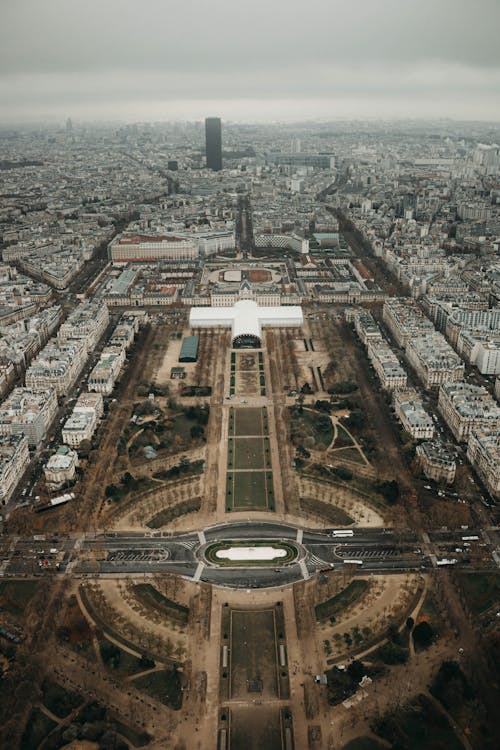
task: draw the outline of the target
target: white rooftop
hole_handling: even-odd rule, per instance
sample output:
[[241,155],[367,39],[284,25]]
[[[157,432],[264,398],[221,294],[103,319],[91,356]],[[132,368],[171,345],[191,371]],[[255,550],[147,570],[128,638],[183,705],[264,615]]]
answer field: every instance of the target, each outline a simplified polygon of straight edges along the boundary
[[190,324],[191,328],[208,327],[232,327],[232,341],[239,336],[255,336],[261,341],[262,337],[261,330],[262,326],[283,327],[295,327],[300,328],[303,324],[303,315],[301,306],[260,306],[253,300],[240,300],[231,307],[192,307],[190,313]]

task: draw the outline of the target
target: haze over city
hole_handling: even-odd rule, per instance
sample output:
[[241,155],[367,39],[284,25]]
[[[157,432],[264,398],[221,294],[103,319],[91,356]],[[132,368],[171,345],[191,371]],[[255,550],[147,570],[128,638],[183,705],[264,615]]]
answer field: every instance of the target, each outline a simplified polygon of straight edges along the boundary
[[500,4],[495,0],[425,0],[405,2],[398,0],[362,0],[351,4],[338,0],[236,2],[229,0],[171,2],[163,0],[92,0],[82,3],[65,0],[3,0],[1,9],[0,44],[0,103],[2,122],[59,121],[69,116],[81,120],[141,121],[201,119],[210,111],[232,121],[307,120],[321,118],[454,118],[462,120],[492,120],[500,118],[500,61],[498,51]]
[[342,0],[230,0],[1,0],[0,5],[0,750],[497,750],[500,746],[500,155],[500,0]]

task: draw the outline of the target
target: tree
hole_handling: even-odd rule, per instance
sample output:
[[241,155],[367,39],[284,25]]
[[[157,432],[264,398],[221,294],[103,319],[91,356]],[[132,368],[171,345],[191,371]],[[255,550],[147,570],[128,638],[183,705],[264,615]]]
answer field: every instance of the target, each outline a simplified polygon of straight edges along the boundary
[[87,458],[92,448],[91,441],[86,439],[81,442],[78,448],[78,452],[81,458]]
[[414,642],[415,647],[419,648],[424,649],[428,648],[432,643],[434,638],[434,630],[427,621],[422,621],[414,627],[412,635]]
[[366,426],[367,419],[365,411],[361,409],[357,408],[358,409],[353,409],[347,418],[344,419],[345,423],[349,428],[361,430]]
[[200,424],[194,424],[190,429],[190,435],[193,440],[203,437],[204,433],[204,427]]
[[376,488],[384,498],[389,504],[393,504],[397,503],[400,497],[400,490],[398,482],[395,480],[388,481],[384,481],[378,483]]
[[409,650],[393,642],[388,642],[380,647],[377,652],[380,659],[386,664],[392,665],[406,663],[409,656]]
[[354,660],[348,665],[347,670],[350,677],[358,684],[366,674],[367,671],[363,663],[359,660]]

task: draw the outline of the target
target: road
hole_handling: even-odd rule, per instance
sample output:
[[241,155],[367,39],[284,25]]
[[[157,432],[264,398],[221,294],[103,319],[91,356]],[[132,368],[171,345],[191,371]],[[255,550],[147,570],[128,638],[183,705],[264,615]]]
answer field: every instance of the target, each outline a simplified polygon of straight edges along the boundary
[[[261,588],[287,585],[312,576],[322,570],[339,569],[350,563],[356,570],[373,573],[393,573],[438,567],[438,560],[455,559],[455,566],[467,568],[471,566],[471,547],[480,546],[483,552],[482,565],[493,568],[499,539],[497,527],[487,530],[445,530],[420,536],[406,529],[358,528],[352,530],[352,536],[334,536],[331,530],[311,530],[277,522],[249,521],[226,523],[187,533],[175,534],[168,532],[118,532],[29,538],[13,540],[0,567],[0,574],[6,577],[60,575],[138,575],[169,572],[197,581],[238,588]],[[203,550],[215,541],[256,540],[290,540],[298,551],[297,561],[281,566],[271,562],[268,567],[216,566],[206,560]]]

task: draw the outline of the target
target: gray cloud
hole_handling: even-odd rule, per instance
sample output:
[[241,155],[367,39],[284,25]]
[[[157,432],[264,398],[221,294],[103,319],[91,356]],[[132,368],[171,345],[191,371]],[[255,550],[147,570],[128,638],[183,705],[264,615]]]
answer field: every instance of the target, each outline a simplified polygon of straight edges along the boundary
[[[114,0],[2,0],[0,36],[0,105],[7,118],[63,114],[70,109],[91,117],[119,110],[125,118],[147,119],[149,112],[165,118],[172,109],[189,118],[197,108],[196,102],[240,102],[248,102],[247,117],[255,110],[255,102],[268,100],[309,103],[322,101],[334,112],[348,101],[353,109],[373,116],[376,102],[426,116],[440,104],[443,115],[460,116],[460,108],[480,118],[500,118],[500,63],[497,38],[500,25],[500,2],[493,0],[360,0],[349,5],[343,0],[254,0],[244,3],[237,0]],[[145,107],[145,116],[133,116],[137,107]]]

